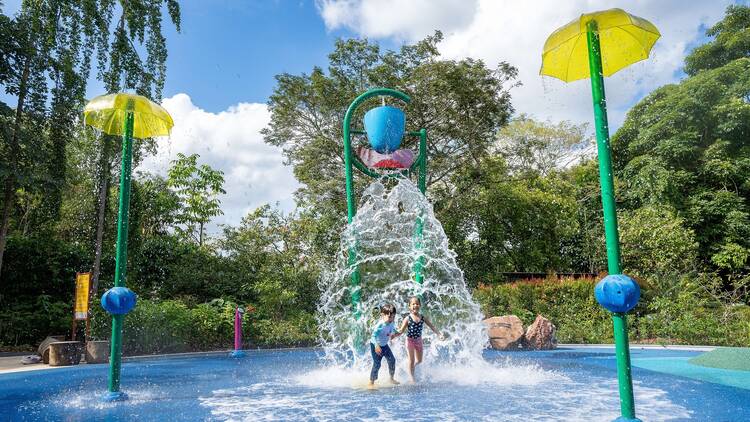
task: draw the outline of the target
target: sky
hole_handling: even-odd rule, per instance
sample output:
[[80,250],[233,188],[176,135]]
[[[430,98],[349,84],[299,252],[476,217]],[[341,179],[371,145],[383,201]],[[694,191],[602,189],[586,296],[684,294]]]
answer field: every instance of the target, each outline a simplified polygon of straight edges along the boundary
[[[167,76],[162,103],[176,121],[171,137],[161,140],[157,155],[149,157],[134,170],[164,175],[177,153],[200,154],[200,161],[225,172],[227,194],[221,197],[224,215],[216,218],[210,230],[216,231],[221,224],[237,225],[245,214],[266,203],[277,204],[286,212],[294,210],[293,191],[298,187],[290,166],[285,166],[280,149],[263,144],[261,130],[271,120],[266,104],[275,86],[275,75],[310,73],[314,66],[327,67],[327,58],[337,38],[367,37],[387,49],[398,49],[402,44],[416,42],[440,28],[445,40],[438,46],[443,59],[459,60],[468,57],[483,60],[490,68],[505,60],[518,68],[521,85],[510,90],[516,114],[525,113],[538,119],[593,124],[590,84],[587,80],[570,83],[539,76],[542,48],[547,35],[584,13],[618,7],[652,22],[662,33],[649,58],[605,79],[611,133],[621,126],[627,110],[654,89],[683,79],[682,62],[691,49],[705,42],[705,30],[723,17],[726,6],[734,2],[725,0],[641,0],[621,1],[599,0],[529,0],[525,1],[501,0],[278,0],[256,1],[234,0],[182,0],[182,31],[178,34],[165,18],[164,26],[168,49]],[[90,98],[102,93],[102,85],[92,79],[87,93]],[[18,9],[19,1],[4,1],[4,13],[11,14]]]

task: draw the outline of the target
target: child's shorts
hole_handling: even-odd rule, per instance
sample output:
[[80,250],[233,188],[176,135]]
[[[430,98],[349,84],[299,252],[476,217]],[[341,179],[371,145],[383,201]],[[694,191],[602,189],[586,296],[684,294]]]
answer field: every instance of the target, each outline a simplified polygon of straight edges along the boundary
[[413,338],[407,337],[406,343],[407,349],[408,350],[417,350],[420,352],[424,351],[423,350],[423,340],[420,336],[420,338]]

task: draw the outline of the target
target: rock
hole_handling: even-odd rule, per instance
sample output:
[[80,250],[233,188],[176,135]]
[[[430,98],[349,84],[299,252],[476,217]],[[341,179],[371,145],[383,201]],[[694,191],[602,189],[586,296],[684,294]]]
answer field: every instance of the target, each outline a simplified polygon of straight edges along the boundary
[[554,349],[557,347],[556,328],[549,320],[538,314],[535,320],[527,329],[524,336],[526,347],[533,350],[545,350]]
[[82,350],[82,344],[77,341],[64,341],[60,342],[54,342],[49,344],[49,366],[60,366],[77,365],[80,361]]
[[38,348],[37,354],[41,356],[45,364],[49,363],[49,345],[54,342],[65,341],[65,335],[59,335],[57,336],[49,336],[42,342]]
[[87,364],[102,363],[109,363],[110,347],[109,341],[104,341],[89,341],[86,343],[85,358]]
[[524,338],[524,330],[522,322],[517,316],[511,315],[488,318],[483,321],[487,327],[491,345],[493,349],[500,350],[516,350],[523,346]]

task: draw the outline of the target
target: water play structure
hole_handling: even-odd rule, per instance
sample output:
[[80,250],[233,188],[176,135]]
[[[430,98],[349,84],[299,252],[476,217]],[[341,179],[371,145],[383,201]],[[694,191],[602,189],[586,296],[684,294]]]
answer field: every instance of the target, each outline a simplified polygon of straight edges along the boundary
[[145,138],[169,135],[174,123],[168,112],[159,105],[140,95],[121,93],[100,96],[91,100],[84,108],[84,123],[99,129],[105,134],[122,136],[121,173],[120,178],[117,229],[116,258],[114,287],[105,292],[101,299],[101,306],[113,316],[112,323],[110,366],[108,393],[105,397],[105,401],[117,401],[127,399],[127,395],[120,391],[120,379],[122,348],[122,332],[124,316],[136,306],[136,294],[126,287],[128,224],[132,162],[132,138]]
[[[407,298],[416,295],[423,299],[423,312],[448,335],[448,339],[426,338],[425,361],[439,357],[443,363],[474,362],[480,360],[486,337],[479,306],[472,299],[442,227],[425,195],[427,186],[427,133],[425,129],[406,131],[406,113],[397,107],[383,104],[386,98],[407,106],[411,99],[402,92],[386,88],[376,88],[363,93],[352,102],[345,115],[343,131],[348,223],[341,236],[340,252],[335,266],[322,277],[319,327],[327,358],[332,364],[362,369],[370,359],[363,354],[367,331],[377,316],[373,311],[386,302],[396,305],[399,315],[405,314]],[[354,168],[374,180],[365,188],[360,190],[359,201],[355,199]],[[362,113],[357,109],[364,104],[376,103],[378,98],[381,105]],[[405,347],[396,341],[394,352],[401,360],[405,355]],[[364,129],[353,126],[363,113]],[[416,140],[416,152],[409,149],[409,140]],[[356,135],[361,144],[355,148],[352,141]],[[368,143],[363,146],[362,138],[366,134]]]
[[[377,167],[396,170],[388,175],[398,177],[407,177],[416,172],[419,178],[418,187],[423,196],[426,191],[427,156],[427,136],[426,129],[407,133],[407,136],[419,138],[419,154],[407,169],[400,161],[389,157],[374,163],[370,163],[370,167],[362,162],[353,152],[351,142],[352,134],[366,135],[373,149],[379,153],[391,153],[395,156],[400,147],[405,131],[406,120],[404,112],[398,108],[384,105],[370,110],[364,116],[365,131],[351,129],[352,118],[360,105],[369,98],[377,96],[388,96],[401,100],[406,103],[410,102],[410,98],[402,92],[385,88],[379,88],[363,93],[351,103],[345,115],[343,126],[343,133],[348,222],[351,226],[357,211],[354,195],[353,174],[353,165],[363,173],[373,178],[379,178],[383,176],[371,169]],[[354,319],[358,321],[362,317],[360,281],[361,276],[357,262],[357,248],[356,241],[349,248],[347,254],[351,272],[351,303]],[[422,216],[418,216],[414,223],[415,240],[414,245],[415,250],[421,249],[423,225]],[[422,270],[425,256],[417,255],[413,265],[415,282],[419,284],[423,283]],[[357,349],[362,347],[363,337],[358,329],[355,340]],[[388,162],[387,166],[381,167],[383,162]]]
[[609,76],[631,64],[647,58],[654,44],[660,36],[658,29],[648,21],[619,9],[611,9],[585,14],[553,32],[545,42],[540,73],[560,79],[566,82],[589,78],[591,83],[595,121],[599,168],[609,275],[597,284],[595,294],[597,301],[612,314],[617,357],[622,421],[637,421],[633,393],[626,313],[636,306],[640,297],[640,289],[635,280],[621,273],[619,240],[611,160],[611,152],[603,76]]
[[242,349],[242,324],[243,316],[245,312],[244,308],[238,306],[235,311],[234,326],[234,350],[230,353],[230,357],[239,358],[245,357],[245,353]]

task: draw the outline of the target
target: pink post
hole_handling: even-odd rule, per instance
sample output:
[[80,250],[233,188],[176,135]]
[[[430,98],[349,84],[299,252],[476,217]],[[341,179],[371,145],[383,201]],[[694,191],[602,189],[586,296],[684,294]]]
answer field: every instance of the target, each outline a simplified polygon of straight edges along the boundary
[[234,350],[231,354],[231,356],[236,358],[245,356],[243,351],[242,353],[242,342],[241,338],[242,328],[242,316],[244,312],[244,309],[238,306],[235,313],[234,330],[235,328],[234,345]]

